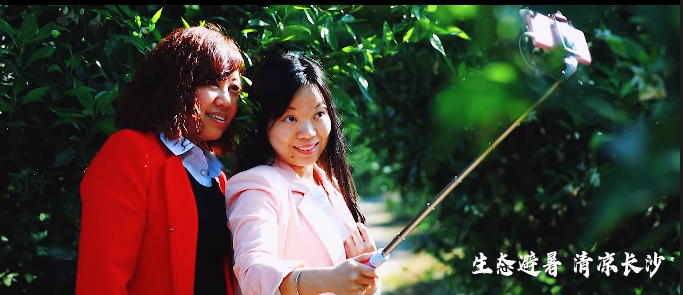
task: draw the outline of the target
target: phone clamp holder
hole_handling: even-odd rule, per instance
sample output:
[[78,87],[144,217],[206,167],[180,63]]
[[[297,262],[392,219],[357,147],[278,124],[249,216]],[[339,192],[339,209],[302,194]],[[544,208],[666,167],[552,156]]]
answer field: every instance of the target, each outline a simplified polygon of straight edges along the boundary
[[[558,10],[555,14],[549,15],[553,21],[553,25],[555,29],[553,31],[557,33],[557,38],[560,40],[563,47],[568,53],[566,57],[563,60],[567,67],[562,72],[564,79],[568,79],[571,75],[575,73],[578,67],[578,61],[576,58],[577,52],[573,49],[574,45],[570,40],[575,40],[576,38],[574,28],[571,22]],[[569,26],[570,30],[565,30],[560,29],[559,22],[565,23]],[[566,31],[573,35],[568,38]]]
[[574,55],[570,53],[563,60],[566,66],[565,70],[562,71],[563,77],[564,79],[568,79],[571,75],[575,73],[578,67],[578,61]]
[[543,72],[528,63],[522,50],[521,43],[523,37],[527,36],[531,38],[535,47],[548,51],[552,51],[561,47],[567,54],[562,59],[566,67],[562,72],[562,79],[566,80],[577,71],[579,62],[587,65],[591,63],[590,53],[583,32],[575,28],[571,22],[559,10],[553,14],[543,14],[527,9],[520,9],[520,14],[525,20],[527,24],[526,31],[520,37],[520,51],[522,57],[529,67],[537,72],[556,78],[552,75]]

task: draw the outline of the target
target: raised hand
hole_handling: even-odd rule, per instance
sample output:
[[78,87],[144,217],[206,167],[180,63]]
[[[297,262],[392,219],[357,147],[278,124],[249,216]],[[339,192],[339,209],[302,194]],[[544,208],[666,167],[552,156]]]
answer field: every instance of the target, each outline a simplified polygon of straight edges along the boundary
[[370,235],[368,229],[364,224],[359,222],[356,229],[352,231],[350,236],[347,237],[344,241],[344,246],[347,258],[351,258],[366,253],[371,253],[377,250],[376,244]]

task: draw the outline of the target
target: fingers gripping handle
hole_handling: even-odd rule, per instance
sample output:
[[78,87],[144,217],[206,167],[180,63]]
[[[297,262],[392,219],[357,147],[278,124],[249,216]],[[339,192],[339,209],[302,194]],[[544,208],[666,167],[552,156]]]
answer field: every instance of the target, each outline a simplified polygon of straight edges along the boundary
[[381,248],[377,250],[377,252],[367,261],[363,264],[368,265],[374,267],[372,268],[377,268],[381,265],[388,259],[390,255],[385,256],[383,252],[384,248]]

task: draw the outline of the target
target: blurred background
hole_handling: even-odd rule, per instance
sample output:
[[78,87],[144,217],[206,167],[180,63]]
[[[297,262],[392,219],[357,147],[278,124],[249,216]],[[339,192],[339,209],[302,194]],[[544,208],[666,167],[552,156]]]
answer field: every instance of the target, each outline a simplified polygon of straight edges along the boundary
[[[393,224],[400,228],[554,84],[564,68],[561,50],[536,50],[529,39],[520,37],[527,29],[518,11],[524,7],[545,14],[561,11],[587,37],[593,63],[583,66],[526,118],[437,208],[409,238],[412,252],[429,257],[429,264],[440,265],[438,276],[428,269],[412,282],[382,277],[388,282],[385,294],[680,294],[680,5],[632,6],[628,5],[556,6],[480,5],[341,5],[273,6],[235,5],[0,5],[0,189],[0,225],[0,294],[74,294],[80,215],[79,184],[85,168],[108,136],[115,131],[112,103],[130,80],[145,53],[174,28],[208,22],[220,24],[241,45],[248,78],[268,51],[282,46],[302,50],[320,59],[327,71],[351,151],[349,157],[361,198],[382,203],[382,213],[391,215],[386,224],[371,224],[376,228]],[[510,277],[496,274],[496,264],[501,252],[516,262],[533,251],[537,258],[537,278],[515,269]],[[625,252],[634,254],[639,268],[656,252],[665,257],[654,276],[644,270],[624,276]],[[573,270],[574,258],[585,250],[592,259],[589,278]],[[613,252],[618,273],[608,276],[597,270],[599,258]],[[561,265],[555,278],[543,272],[547,253],[556,251]],[[493,274],[473,274],[473,263],[481,252]],[[252,120],[246,115],[235,123],[248,127]],[[229,166],[233,157],[221,159]],[[240,104],[247,113],[250,105]]]

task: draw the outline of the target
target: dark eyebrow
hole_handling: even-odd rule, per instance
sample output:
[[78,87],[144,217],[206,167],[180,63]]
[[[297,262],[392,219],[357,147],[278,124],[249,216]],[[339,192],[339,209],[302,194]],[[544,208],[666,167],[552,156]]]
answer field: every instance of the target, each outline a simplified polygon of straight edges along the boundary
[[[323,102],[322,102],[318,104],[317,103],[316,108],[323,107],[327,107],[327,105]],[[295,111],[297,110],[293,107],[290,106],[286,109],[290,110],[294,110]]]

